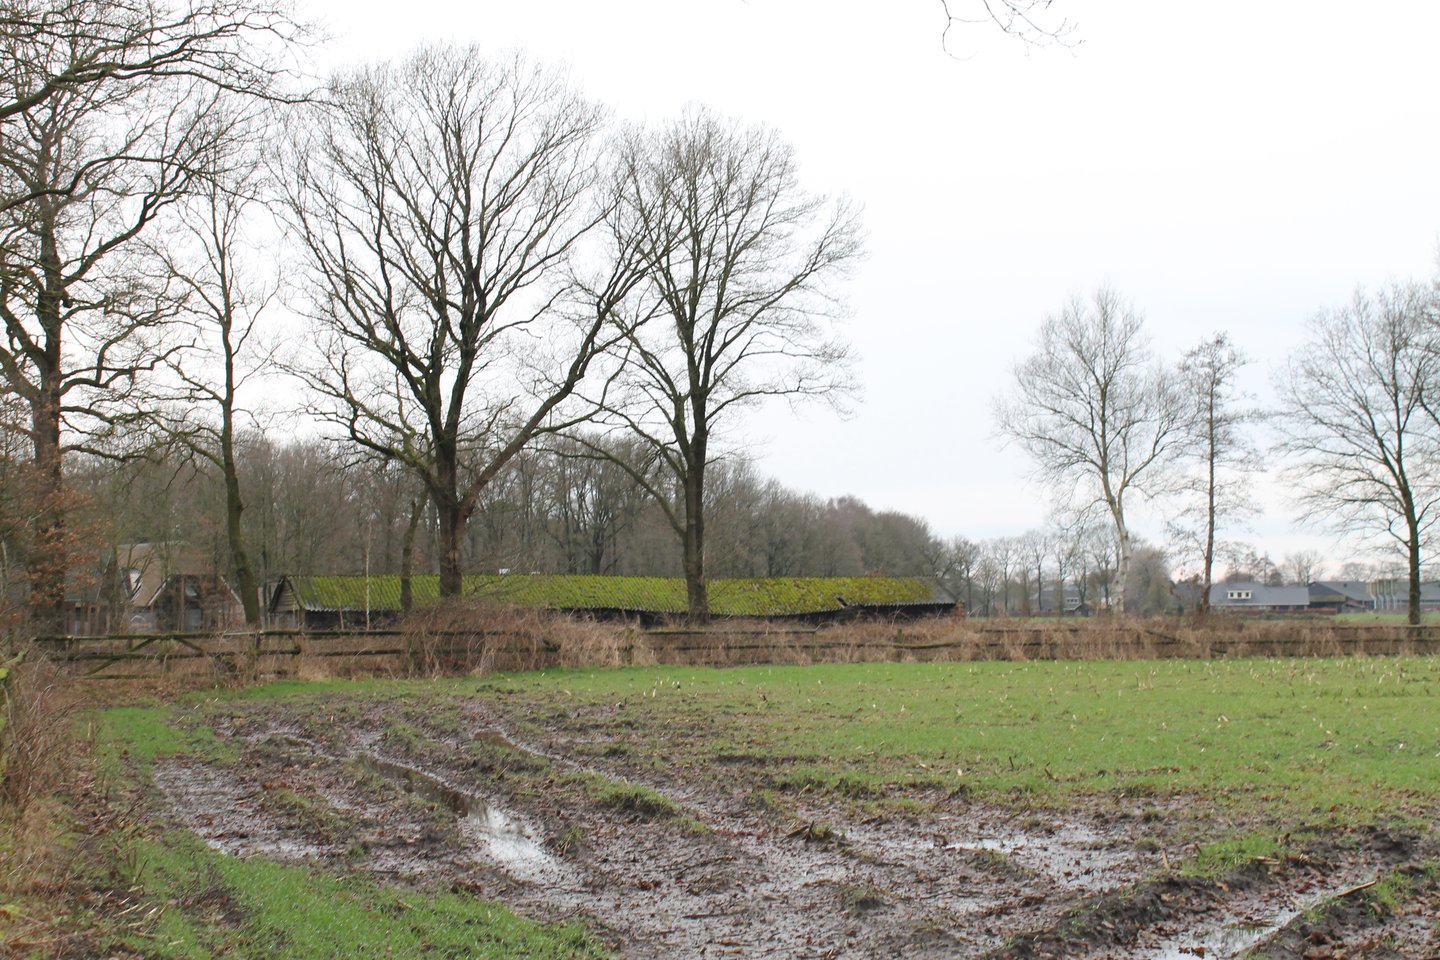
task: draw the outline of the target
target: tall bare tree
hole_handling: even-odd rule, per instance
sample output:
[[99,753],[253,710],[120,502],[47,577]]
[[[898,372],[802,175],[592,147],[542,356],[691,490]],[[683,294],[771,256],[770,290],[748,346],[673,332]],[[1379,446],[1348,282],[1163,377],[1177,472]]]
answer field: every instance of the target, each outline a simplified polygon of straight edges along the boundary
[[1000,432],[1032,456],[1038,476],[1064,494],[1074,489],[1083,509],[1098,505],[1109,514],[1119,552],[1115,580],[1125,584],[1132,551],[1132,538],[1126,512],[1130,494],[1154,493],[1174,480],[1167,472],[1192,422],[1191,407],[1173,375],[1152,356],[1142,332],[1142,317],[1112,289],[1100,288],[1088,302],[1075,298],[1042,324],[1037,351],[1014,368],[1015,387],[995,405]]
[[593,191],[603,111],[574,93],[559,75],[521,60],[489,61],[475,49],[435,47],[396,65],[380,65],[338,77],[331,83],[329,107],[305,114],[288,179],[287,217],[309,271],[302,306],[316,322],[316,352],[300,371],[318,397],[316,412],[373,455],[405,464],[423,483],[440,520],[440,593],[460,594],[465,528],[488,484],[537,434],[559,428],[561,407],[585,376],[605,333],[609,300],[624,293],[625,276],[618,268],[597,284],[588,310],[566,311],[567,280],[576,246],[604,217]]
[[1254,430],[1264,417],[1237,385],[1237,374],[1249,361],[1222,332],[1208,336],[1183,356],[1179,372],[1195,406],[1193,425],[1195,436],[1188,458],[1195,470],[1180,481],[1190,496],[1175,519],[1167,525],[1170,536],[1201,562],[1199,613],[1207,614],[1217,552],[1217,532],[1225,522],[1233,522],[1252,510],[1248,480],[1261,467]]
[[195,335],[186,347],[166,355],[172,379],[162,394],[167,401],[156,410],[167,446],[217,472],[224,492],[225,538],[247,625],[260,626],[259,583],[244,534],[243,516],[245,505],[237,453],[245,430],[258,428],[253,409],[241,399],[248,382],[263,375],[273,362],[273,344],[267,343],[260,321],[276,292],[275,279],[261,275],[252,257],[265,226],[262,169],[258,153],[264,140],[261,126],[241,109],[222,120],[232,130],[245,130],[237,149],[209,156],[191,198],[185,204],[176,229],[153,244],[155,258],[164,265],[185,305],[182,315]]
[[230,132],[206,116],[221,93],[234,90],[248,97],[277,97],[283,69],[266,39],[285,39],[294,31],[283,12],[237,0],[174,4],[120,0],[45,0],[8,6],[0,18],[0,248],[0,320],[6,337],[0,347],[0,378],[29,408],[25,432],[33,448],[36,530],[30,555],[31,608],[40,628],[59,628],[72,543],[66,528],[62,461],[67,450],[83,447],[123,421],[120,402],[166,350],[160,327],[173,316],[177,303],[165,278],[137,241],[191,189],[198,159]]
[[841,400],[851,388],[847,348],[830,334],[828,324],[841,307],[832,284],[861,252],[858,220],[849,206],[803,190],[792,150],[770,129],[742,127],[699,108],[656,133],[633,132],[624,144],[609,227],[616,249],[636,252],[645,266],[645,279],[615,314],[626,352],[622,377],[599,403],[612,424],[640,439],[663,467],[664,479],[633,475],[661,507],[681,542],[690,622],[703,623],[710,619],[705,569],[706,471],[717,458],[716,435],[742,411],[768,398]]
[[1422,551],[1440,514],[1440,432],[1425,406],[1440,387],[1440,354],[1434,349],[1435,293],[1418,285],[1402,285],[1372,296],[1359,291],[1348,306],[1313,318],[1304,347],[1291,358],[1279,384],[1284,405],[1282,450],[1293,458],[1292,476],[1305,517],[1330,522],[1338,531],[1374,536],[1403,555],[1408,576],[1409,622],[1419,624]]

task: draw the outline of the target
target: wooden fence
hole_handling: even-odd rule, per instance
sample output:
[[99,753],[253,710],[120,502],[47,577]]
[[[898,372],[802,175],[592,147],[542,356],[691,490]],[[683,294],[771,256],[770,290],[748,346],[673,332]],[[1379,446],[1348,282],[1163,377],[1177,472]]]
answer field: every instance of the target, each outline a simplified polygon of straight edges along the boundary
[[187,673],[281,676],[357,673],[519,670],[636,663],[723,665],[771,663],[990,660],[1073,660],[1167,658],[1284,657],[1421,654],[1440,651],[1440,626],[1359,624],[1319,621],[1222,622],[1201,628],[1165,621],[1074,622],[976,621],[903,624],[853,624],[814,627],[768,624],[724,624],[705,630],[601,627],[602,642],[575,643],[565,632],[458,630],[413,634],[398,630],[310,632],[277,630],[227,633],[38,638],[35,645],[50,659],[67,664],[77,675],[100,680]]

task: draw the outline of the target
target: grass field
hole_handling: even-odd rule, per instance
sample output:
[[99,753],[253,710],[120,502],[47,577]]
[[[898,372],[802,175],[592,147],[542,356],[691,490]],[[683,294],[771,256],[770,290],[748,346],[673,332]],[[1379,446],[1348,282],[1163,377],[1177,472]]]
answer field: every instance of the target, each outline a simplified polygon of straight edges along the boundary
[[[1250,864],[1314,863],[1301,847],[1320,838],[1341,852],[1330,871],[1395,870],[1381,886],[1390,916],[1440,903],[1432,854],[1440,786],[1440,657],[1277,660],[887,664],[574,670],[447,679],[276,683],[106,710],[88,720],[94,759],[88,795],[105,806],[66,840],[87,905],[46,925],[36,890],[8,874],[0,923],[19,956],[40,956],[65,937],[116,958],[589,957],[632,943],[667,944],[679,954],[719,938],[810,936],[816,909],[835,911],[833,937],[872,936],[874,944],[946,929],[944,956],[1000,956],[985,920],[956,920],[974,884],[1007,893],[1017,916],[996,914],[995,929],[1071,930],[1076,911],[1113,909],[1065,880],[1020,872],[990,847],[973,856],[913,840],[989,821],[1042,838],[1091,831],[1087,856],[1123,862],[1127,885],[1158,869],[1175,878],[1216,878],[1204,896],[1230,897],[1227,877]],[[563,899],[487,868],[446,868],[472,854],[450,815],[407,782],[402,790],[356,762],[371,749],[529,818],[544,856],[592,878]],[[687,877],[695,862],[741,863],[754,856],[799,878],[752,917],[715,907]],[[221,854],[214,839],[270,829],[305,855]],[[843,857],[847,879],[830,887],[805,878],[834,870],[831,840],[874,834],[879,853]],[[1345,839],[1378,829],[1407,836],[1405,861],[1386,860]],[[1194,880],[1176,880],[1174,911],[1202,913]],[[965,889],[937,895],[924,878],[937,870]],[[778,882],[735,865],[738,889]],[[645,927],[638,916],[672,917],[669,926]],[[0,851],[9,867],[24,860],[14,846]],[[605,928],[555,920],[578,913]],[[599,876],[626,888],[612,900]],[[1224,907],[1237,915],[1261,908],[1243,902]]]
[[482,679],[475,689],[506,701],[517,715],[542,718],[581,711],[607,735],[668,764],[704,766],[715,753],[741,751],[763,758],[782,758],[791,775],[829,789],[882,796],[890,785],[963,786],[991,800],[1016,796],[1062,801],[1069,794],[1163,795],[1201,793],[1221,803],[1266,808],[1278,815],[1310,815],[1336,807],[1350,815],[1390,814],[1414,801],[1425,809],[1440,793],[1440,658],[1314,660],[923,664],[853,664],[713,670],[662,668],[504,676]]

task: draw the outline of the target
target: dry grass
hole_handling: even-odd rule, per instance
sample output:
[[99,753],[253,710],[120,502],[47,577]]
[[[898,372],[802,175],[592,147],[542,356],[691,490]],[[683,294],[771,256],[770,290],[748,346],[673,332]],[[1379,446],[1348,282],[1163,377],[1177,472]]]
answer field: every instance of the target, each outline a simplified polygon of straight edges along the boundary
[[430,676],[502,671],[654,664],[732,665],[766,663],[1011,660],[1099,660],[1424,654],[1440,649],[1440,625],[1412,629],[1399,624],[1296,617],[1254,622],[1216,615],[1204,622],[1186,618],[970,619],[942,617],[913,620],[873,620],[816,626],[799,621],[719,620],[701,631],[678,625],[656,629],[486,602],[467,601],[428,608],[409,617],[398,630],[308,637],[289,634],[214,638],[214,656],[196,655],[176,663],[133,660],[122,663],[122,670],[160,675],[186,685],[245,685],[278,676],[323,679],[362,676]]
[[3,683],[3,730],[0,735],[0,806],[12,817],[20,817],[37,798],[53,795],[70,772],[67,762],[73,755],[74,725],[76,717],[83,704],[80,690],[74,680],[44,658],[32,655],[15,667]]
[[468,601],[438,605],[412,615],[402,624],[402,671],[414,675],[484,672],[499,670],[530,670],[548,667],[613,666],[654,662],[652,653],[643,633],[633,626],[575,618],[549,611],[483,602]]
[[0,917],[0,955],[33,956],[85,955],[84,931],[76,928],[73,919],[86,911],[109,910],[106,893],[93,889],[84,868],[88,847],[114,828],[115,815],[103,800],[104,788],[96,784],[91,746],[78,727],[78,713],[86,704],[78,684],[55,665],[37,658],[28,659],[5,680],[3,782],[0,786],[0,901],[7,905]]

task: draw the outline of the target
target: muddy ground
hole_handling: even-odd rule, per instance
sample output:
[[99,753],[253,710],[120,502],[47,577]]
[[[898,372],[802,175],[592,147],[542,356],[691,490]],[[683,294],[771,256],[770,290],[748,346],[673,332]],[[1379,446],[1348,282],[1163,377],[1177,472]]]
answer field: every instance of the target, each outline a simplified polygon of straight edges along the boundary
[[1307,831],[1283,859],[1259,860],[1204,879],[1183,868],[1203,843],[1239,834],[1252,825],[1228,821],[1201,797],[1091,800],[1063,812],[1018,804],[999,807],[958,794],[858,800],[775,786],[781,762],[743,754],[717,754],[714,763],[679,767],[637,759],[622,743],[596,739],[591,728],[558,715],[517,730],[483,697],[443,712],[345,703],[229,703],[193,717],[238,749],[235,762],[169,761],[155,768],[155,784],[169,815],[227,854],[317,861],[334,869],[372,873],[390,883],[444,884],[545,919],[584,919],[622,958],[1133,957],[1440,957],[1440,881],[1426,867],[1439,853],[1430,834],[1413,828]]

